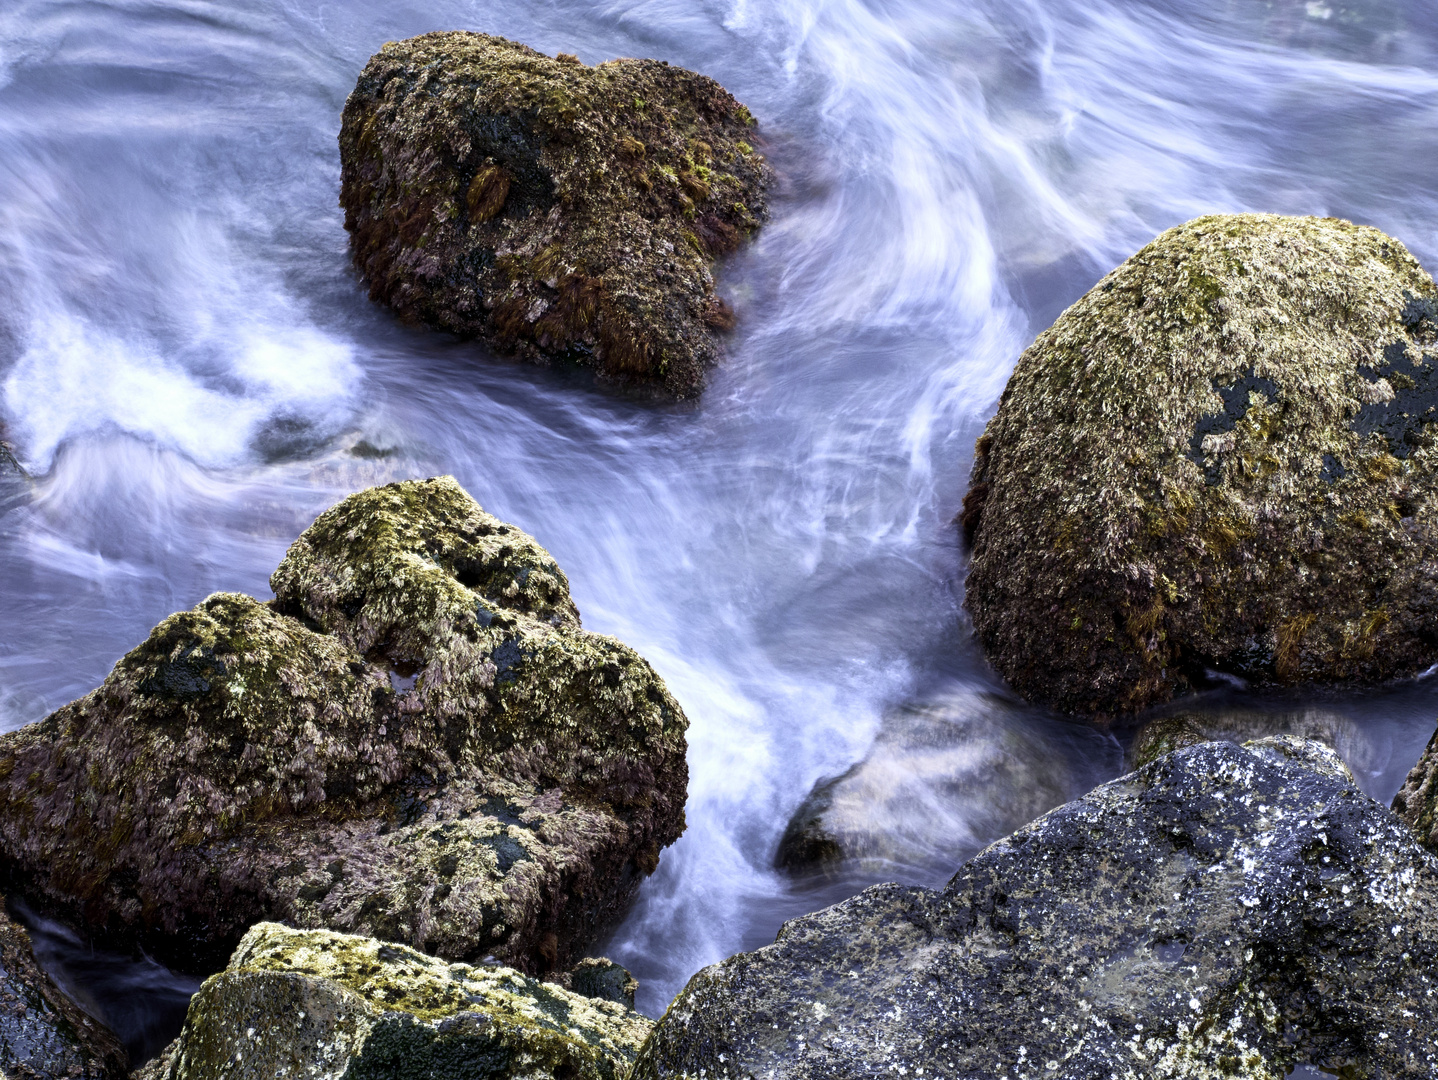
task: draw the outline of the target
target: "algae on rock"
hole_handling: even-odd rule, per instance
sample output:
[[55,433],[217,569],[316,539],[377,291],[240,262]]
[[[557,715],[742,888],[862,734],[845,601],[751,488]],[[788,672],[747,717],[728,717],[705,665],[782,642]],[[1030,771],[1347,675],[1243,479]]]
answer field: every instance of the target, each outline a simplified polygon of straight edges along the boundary
[[1438,449],[1430,426],[1438,417],[1438,314],[1434,282],[1399,242],[1374,229],[1332,219],[1217,214],[1171,229],[1119,267],[1069,309],[1025,351],[981,440],[962,519],[973,548],[965,602],[987,657],[1024,697],[1073,713],[1116,715],[1158,704],[1221,671],[1257,684],[1367,683],[1415,674],[1438,660],[1438,577],[1430,557],[1438,532]]
[[613,380],[656,384],[677,398],[697,395],[716,356],[714,332],[732,326],[733,314],[716,295],[711,267],[765,220],[770,168],[752,146],[755,122],[747,110],[712,79],[655,60],[618,59],[590,67],[567,55],[554,59],[501,37],[450,31],[389,43],[368,62],[346,104],[340,136],[342,200],[356,266],[369,283],[372,298],[390,304],[403,318],[474,337],[533,361],[570,358]]
[[297,540],[273,577],[274,603],[222,593],[165,620],[90,694],[34,725],[0,737],[0,847],[11,877],[37,902],[105,935],[139,941],[180,967],[215,967],[249,925],[263,918],[379,936],[460,960],[495,956],[532,972],[554,971],[621,914],[664,847],[682,832],[687,776],[684,714],[647,663],[620,642],[582,630],[562,571],[531,537],[483,512],[453,480],[446,477],[365,490],[329,510]]
[[624,1004],[585,997],[501,967],[475,967],[447,962],[405,947],[321,930],[299,931],[263,922],[244,935],[226,970],[208,979],[192,1001],[182,1034],[150,1076],[155,1080],[275,1080],[304,1077],[310,1080],[390,1080],[411,1076],[434,1080],[473,1080],[478,1076],[519,1080],[622,1080],[654,1024]]

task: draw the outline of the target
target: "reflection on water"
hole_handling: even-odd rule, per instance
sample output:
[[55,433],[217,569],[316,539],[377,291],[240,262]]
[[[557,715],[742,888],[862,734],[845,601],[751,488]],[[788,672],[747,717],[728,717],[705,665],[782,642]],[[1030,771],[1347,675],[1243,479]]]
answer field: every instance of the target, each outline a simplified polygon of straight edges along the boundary
[[[772,938],[780,922],[866,883],[862,876],[812,892],[770,868],[785,823],[819,778],[841,774],[864,755],[888,710],[944,687],[1004,694],[971,642],[961,613],[962,556],[949,523],[962,498],[973,444],[1018,353],[1037,329],[1158,230],[1201,212],[1244,208],[1346,215],[1387,229],[1438,266],[1438,27],[1428,2],[1235,0],[555,0],[526,6],[487,0],[8,0],[0,17],[0,420],[38,482],[34,498],[0,517],[0,722],[12,729],[89,690],[163,616],[222,588],[260,594],[289,541],[325,506],[366,484],[449,471],[491,511],[536,535],[567,571],[587,627],[626,639],[658,668],[691,717],[689,826],[607,948],[642,979],[641,1006],[656,1014],[699,966]],[[385,40],[450,27],[483,29],[593,62],[620,55],[652,55],[714,75],[760,116],[783,181],[772,224],[719,278],[741,319],[726,361],[699,405],[658,408],[597,387],[579,371],[522,367],[441,335],[403,327],[368,302],[349,270],[336,196],[338,115],[358,69]],[[1332,703],[1387,755],[1365,783],[1386,799],[1429,735],[1438,700],[1431,683]],[[1121,768],[1107,739],[1042,740],[1057,773],[1100,780]],[[989,805],[957,806],[955,857],[999,827]],[[98,974],[81,978],[96,1000],[143,998]],[[977,761],[991,752],[981,709],[969,724]],[[993,794],[1025,806],[1029,791]]]

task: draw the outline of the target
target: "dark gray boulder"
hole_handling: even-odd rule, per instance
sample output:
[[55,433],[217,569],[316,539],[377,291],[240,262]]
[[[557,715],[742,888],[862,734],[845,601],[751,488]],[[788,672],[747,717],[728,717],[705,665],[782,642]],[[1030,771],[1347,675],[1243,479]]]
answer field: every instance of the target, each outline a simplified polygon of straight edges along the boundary
[[1394,816],[1355,789],[1344,765],[1321,744],[1287,738],[1241,746],[1214,741],[1179,750],[1046,815],[975,857],[940,891],[880,884],[837,906],[787,923],[773,945],[705,969],[677,997],[640,1055],[631,1080],[686,1077],[838,1080],[882,1076],[1072,1080],[1245,1077],[1279,1080],[1300,1063],[1348,1076],[1430,1079],[1438,1072],[1438,862]]
[[10,919],[0,905],[0,1076],[10,1080],[122,1080],[128,1073],[126,1054],[117,1037],[73,1003],[37,964],[26,929]]

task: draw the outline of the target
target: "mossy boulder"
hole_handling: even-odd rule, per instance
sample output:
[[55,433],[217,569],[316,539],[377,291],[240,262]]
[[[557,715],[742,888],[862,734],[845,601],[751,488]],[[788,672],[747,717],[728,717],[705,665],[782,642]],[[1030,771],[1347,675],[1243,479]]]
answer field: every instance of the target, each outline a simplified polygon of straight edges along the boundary
[[278,1077],[305,1077],[311,1080],[474,1080],[479,1077],[537,1080],[622,1080],[653,1023],[623,1004],[589,998],[534,980],[513,969],[449,963],[418,951],[368,938],[321,931],[299,931],[263,922],[245,934],[226,970],[208,979],[194,997],[180,1039],[148,1073],[149,1080],[273,1080]]
[[163,621],[94,692],[27,728],[0,737],[0,850],[9,874],[35,902],[110,938],[138,941],[177,967],[215,969],[250,924],[265,918],[378,936],[454,959],[496,958],[533,972],[557,970],[624,911],[642,879],[683,828],[687,776],[684,714],[649,665],[621,642],[582,630],[562,572],[533,538],[487,514],[449,477],[363,490],[325,513],[297,540],[272,578],[275,602],[222,593]]
[[68,998],[36,962],[29,937],[24,927],[10,919],[0,902],[0,1075],[10,1080],[123,1080],[128,1075],[127,1056],[117,1037]]
[[1438,660],[1438,572],[1431,558],[1437,526],[1438,291],[1403,244],[1374,229],[1333,219],[1220,214],[1169,230],[1114,271],[1068,310],[1023,353],[979,446],[962,519],[973,549],[965,601],[984,652],[1023,696],[1073,713],[1110,715],[1138,711],[1182,693],[1218,671],[1261,685],[1371,683],[1415,674]]
[[403,318],[487,341],[499,350],[543,363],[559,357],[589,366],[608,379],[657,385],[678,398],[697,395],[716,356],[715,333],[732,325],[733,313],[716,295],[711,269],[715,259],[735,249],[765,218],[770,169],[753,147],[756,125],[748,110],[710,78],[654,60],[619,59],[588,67],[572,56],[548,57],[526,46],[484,34],[450,31],[389,43],[367,64],[345,106],[340,137],[343,206],[354,259],[374,298],[393,307]]
[[1436,732],[1395,797],[1392,806],[1395,813],[1410,826],[1429,849],[1438,855],[1438,732]]
[[783,926],[774,944],[706,968],[676,997],[641,1053],[630,1080],[856,1080],[881,1076],[1168,1080],[1282,1080],[1300,1063],[1340,1076],[1427,1080],[1438,1074],[1438,861],[1395,816],[1357,790],[1341,760],[1324,745],[1285,737],[1251,743],[1208,742],[1178,750],[1045,815],[974,857],[941,891],[886,884]]

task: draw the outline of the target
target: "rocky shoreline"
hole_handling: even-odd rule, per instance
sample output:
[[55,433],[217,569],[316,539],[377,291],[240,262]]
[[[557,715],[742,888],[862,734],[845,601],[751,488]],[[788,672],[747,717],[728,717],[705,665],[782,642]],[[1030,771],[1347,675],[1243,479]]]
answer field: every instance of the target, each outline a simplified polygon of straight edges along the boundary
[[[977,449],[960,522],[971,551],[965,603],[983,651],[1012,688],[1048,716],[1129,725],[1128,772],[1102,785],[1053,763],[1007,697],[962,693],[893,709],[861,761],[815,785],[781,837],[773,866],[799,878],[861,866],[958,868],[942,889],[883,884],[785,924],[774,943],[698,971],[657,1022],[636,1012],[630,972],[593,955],[685,827],[687,717],[656,671],[623,642],[584,630],[564,572],[532,536],[484,511],[450,476],[392,483],[349,495],[296,538],[270,580],[274,600],[221,592],[165,619],[91,692],[25,729],[0,735],[0,883],[8,895],[107,944],[138,949],[205,979],[174,1042],[143,1064],[39,968],[24,928],[0,915],[0,1076],[42,1080],[325,1080],[840,1080],[874,1076],[1280,1080],[1297,1067],[1404,1080],[1438,1077],[1438,733],[1387,810],[1362,792],[1341,750],[1352,734],[1337,713],[1205,713],[1178,699],[1219,679],[1255,687],[1368,686],[1411,676],[1438,661],[1438,443],[1438,287],[1397,239],[1335,219],[1215,214],[1169,230],[1101,281],[1026,350]],[[572,362],[677,399],[698,395],[735,315],[717,294],[712,271],[765,221],[771,176],[749,111],[713,80],[651,59],[588,65],[484,34],[455,31],[390,43],[367,64],[343,110],[341,198],[357,271],[396,314],[539,363]],[[0,441],[0,510],[29,491],[29,477]]]

